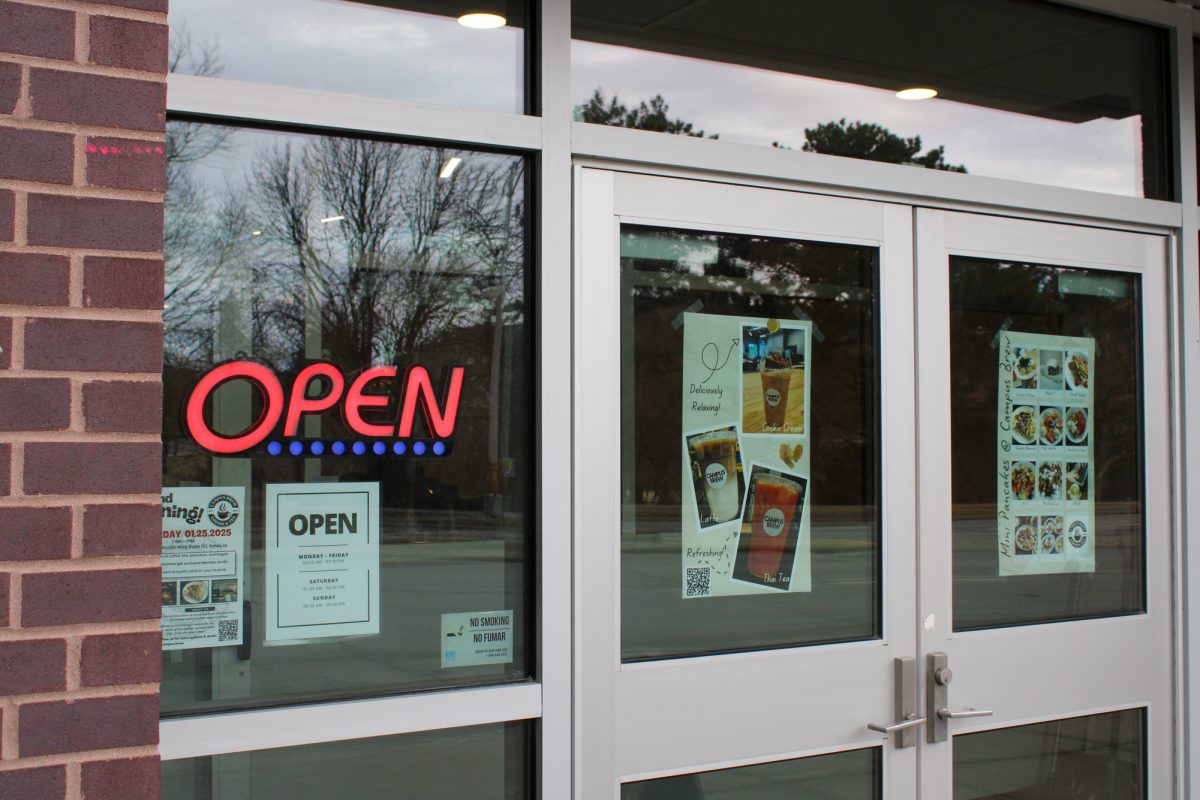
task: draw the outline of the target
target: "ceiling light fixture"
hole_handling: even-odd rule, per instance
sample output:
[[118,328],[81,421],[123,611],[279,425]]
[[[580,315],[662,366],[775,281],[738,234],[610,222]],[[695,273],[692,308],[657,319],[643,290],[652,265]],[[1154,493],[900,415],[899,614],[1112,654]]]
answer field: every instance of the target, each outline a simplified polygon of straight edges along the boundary
[[260,230],[252,230],[251,235],[256,237],[262,235],[262,231]]
[[345,215],[337,215],[319,219],[321,223],[328,223],[340,221],[345,219]]
[[439,174],[439,179],[447,179],[451,177],[463,160],[459,157],[450,157],[443,166]]
[[931,88],[908,88],[896,92],[896,97],[905,100],[920,100],[931,99],[938,96],[938,90]]
[[458,23],[465,27],[475,29],[494,29],[503,27],[507,24],[507,20],[503,15],[492,12],[470,12],[462,15],[457,18]]

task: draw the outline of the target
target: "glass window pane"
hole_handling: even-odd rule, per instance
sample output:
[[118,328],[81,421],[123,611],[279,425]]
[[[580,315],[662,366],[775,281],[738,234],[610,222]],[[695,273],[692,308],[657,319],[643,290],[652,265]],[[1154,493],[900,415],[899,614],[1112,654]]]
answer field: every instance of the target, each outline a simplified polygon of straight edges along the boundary
[[[597,0],[573,1],[572,94],[578,120],[876,160],[1127,195],[1171,199],[1172,147],[1167,34],[1161,30],[1049,3],[1026,0],[860,0],[780,3],[769,0],[723,0],[683,5],[668,3],[615,4]],[[919,87],[937,90],[936,99],[904,100],[896,92]]]
[[[166,284],[164,376],[164,527],[186,528],[187,497],[202,496],[196,524],[206,527],[206,504],[232,506],[227,569],[244,560],[241,585],[235,575],[209,579],[199,563],[164,540],[164,645],[162,707],[165,714],[527,679],[531,671],[531,422],[524,158],[514,156],[350,138],[237,129],[192,122],[168,124],[169,184],[166,199]],[[255,365],[282,387],[277,403],[245,379],[218,384],[205,401],[200,380],[224,362]],[[242,452],[216,453],[202,431],[229,438],[260,424],[273,407],[279,421],[263,423],[261,441]],[[351,551],[302,548],[326,542],[361,543]],[[226,614],[228,625],[205,623],[207,613]],[[203,642],[205,624],[219,640]],[[200,423],[186,413],[193,400]]]
[[1146,797],[1145,750],[1145,709],[1132,710],[1086,716],[957,736],[953,740],[954,800],[995,800],[999,798],[1019,798],[1025,800],[1135,800]]
[[328,800],[342,797],[357,800],[504,800],[531,797],[531,726],[527,723],[506,723],[417,733],[162,762],[161,800],[225,800],[229,798],[287,798],[291,800]]
[[[521,0],[476,3],[470,7],[442,0],[256,0],[253,4],[231,0],[174,0],[170,6],[171,49],[169,70],[173,72],[392,99],[518,113],[525,112],[525,44],[526,4]],[[457,17],[467,11],[493,11],[507,21],[503,28],[471,29],[459,23]]]
[[724,800],[791,800],[795,798],[820,798],[824,800],[871,800],[882,797],[881,774],[881,755],[878,747],[823,755],[623,784],[621,788],[621,800],[703,800],[708,797]]
[[879,634],[879,495],[877,253],[876,248],[626,225],[621,236],[623,382],[622,387],[622,656],[628,661],[871,638]]
[[1135,613],[1144,609],[1144,552],[1140,293],[1138,277],[1124,273],[955,257],[950,262],[952,500],[954,629],[961,630]]

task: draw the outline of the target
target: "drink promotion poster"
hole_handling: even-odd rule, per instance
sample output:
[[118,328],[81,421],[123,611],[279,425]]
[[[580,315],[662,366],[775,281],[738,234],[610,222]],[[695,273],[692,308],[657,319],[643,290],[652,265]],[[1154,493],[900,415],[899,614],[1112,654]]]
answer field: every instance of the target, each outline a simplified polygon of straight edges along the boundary
[[162,648],[167,651],[242,644],[243,634],[243,603],[245,502],[243,486],[230,487],[164,487],[161,495],[162,513]]
[[350,483],[267,484],[266,489],[266,643],[292,642],[322,638],[378,634],[380,629],[379,612],[379,484],[372,482]]
[[1003,331],[999,338],[999,391],[997,432],[998,494],[997,500],[999,575],[1086,573],[1095,572],[1094,435],[1095,339]]
[[685,312],[684,316],[683,401],[682,597],[687,598],[768,593],[779,591],[811,591],[808,485],[809,480],[808,423],[811,322],[759,319]]

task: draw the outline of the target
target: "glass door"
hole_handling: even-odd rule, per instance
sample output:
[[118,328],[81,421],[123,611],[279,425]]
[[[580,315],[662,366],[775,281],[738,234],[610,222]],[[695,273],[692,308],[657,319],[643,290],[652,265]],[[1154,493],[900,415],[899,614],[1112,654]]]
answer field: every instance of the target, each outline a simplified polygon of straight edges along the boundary
[[577,797],[613,800],[804,797],[969,800],[1164,797],[1174,791],[1167,266],[1164,237],[584,168],[577,170],[574,374]]
[[1172,652],[1170,461],[1166,239],[1155,236],[922,209],[917,212],[917,298],[919,430],[919,636],[925,671],[927,727],[921,754],[922,797],[932,800],[991,798],[1137,798],[1174,796]]
[[921,716],[916,689],[915,436],[911,211],[908,207],[580,168],[577,177],[575,372],[577,688],[577,795],[586,798],[796,797],[913,797]]

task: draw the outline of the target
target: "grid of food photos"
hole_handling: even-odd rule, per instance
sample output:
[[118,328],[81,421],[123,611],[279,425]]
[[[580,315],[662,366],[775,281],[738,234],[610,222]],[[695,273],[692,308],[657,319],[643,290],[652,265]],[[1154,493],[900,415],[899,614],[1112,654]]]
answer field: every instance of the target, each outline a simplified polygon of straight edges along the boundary
[[223,603],[238,601],[238,579],[198,579],[178,581],[162,581],[162,606],[186,605],[199,605],[209,603]]
[[1094,571],[1093,439],[1094,339],[1008,332],[1000,338],[1000,414],[997,427],[1000,482],[998,489],[998,541],[1001,575]]

